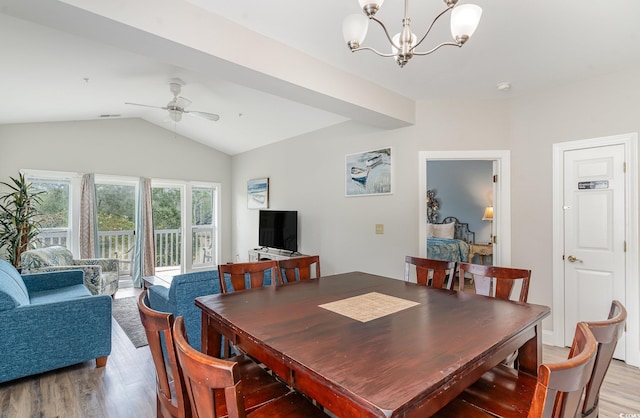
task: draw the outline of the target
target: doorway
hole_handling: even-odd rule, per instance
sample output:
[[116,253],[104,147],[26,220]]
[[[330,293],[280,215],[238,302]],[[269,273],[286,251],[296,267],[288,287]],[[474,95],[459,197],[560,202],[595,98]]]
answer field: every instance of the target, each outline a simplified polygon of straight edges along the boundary
[[420,151],[419,156],[419,252],[421,257],[426,257],[427,251],[427,207],[426,203],[427,193],[427,167],[429,161],[493,161],[493,173],[497,176],[494,184],[493,201],[495,217],[492,224],[493,235],[495,235],[492,260],[494,265],[510,265],[511,259],[511,235],[510,194],[510,152],[505,150],[491,150],[489,151]]
[[637,220],[638,216],[637,199],[637,134],[610,137],[554,144],[554,212],[553,217],[554,233],[553,262],[554,276],[553,309],[554,337],[556,345],[565,346],[569,345],[577,321],[591,321],[606,319],[612,299],[620,300],[628,310],[627,334],[619,342],[615,357],[638,366],[638,241]]
[[[467,223],[470,231],[474,233],[474,243],[480,245],[490,245],[492,234],[491,230],[493,217],[488,218],[484,216],[486,212],[493,209],[493,161],[485,160],[473,160],[463,161],[455,160],[440,161],[430,160],[427,165],[427,189],[431,191],[433,198],[437,203],[438,209],[431,214],[432,223],[440,223],[446,217],[456,217],[460,222]],[[491,264],[491,256],[480,255],[476,254],[473,260],[479,262],[481,257],[484,262]]]
[[156,257],[155,267],[157,275],[161,277],[172,277],[183,272],[182,267],[184,254],[183,231],[184,207],[184,185],[164,184],[155,181],[152,186],[153,225],[155,237]]

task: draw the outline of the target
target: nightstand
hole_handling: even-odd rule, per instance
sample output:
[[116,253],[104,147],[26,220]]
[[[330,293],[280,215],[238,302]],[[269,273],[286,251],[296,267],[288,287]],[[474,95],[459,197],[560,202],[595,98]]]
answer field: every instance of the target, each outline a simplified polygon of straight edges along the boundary
[[475,254],[479,254],[480,263],[484,265],[486,256],[493,256],[493,245],[490,243],[478,244],[480,243],[472,243],[474,244],[469,244],[470,248],[469,253],[469,263],[471,263]]

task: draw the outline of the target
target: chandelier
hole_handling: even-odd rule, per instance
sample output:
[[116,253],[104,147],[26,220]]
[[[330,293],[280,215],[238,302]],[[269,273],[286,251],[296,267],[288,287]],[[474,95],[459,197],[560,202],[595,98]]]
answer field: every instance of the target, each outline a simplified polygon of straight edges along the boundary
[[[464,4],[456,6],[458,0],[444,0],[447,8],[436,16],[422,37],[418,40],[417,36],[411,31],[411,20],[408,15],[408,0],[404,1],[404,16],[402,20],[402,30],[392,37],[383,23],[374,16],[382,6],[384,0],[359,0],[359,3],[365,14],[353,14],[346,17],[343,23],[343,34],[346,42],[352,52],[364,50],[369,50],[383,57],[393,57],[402,68],[415,55],[429,55],[444,46],[454,46],[461,47],[472,36],[478,25],[483,10],[478,6],[471,4]],[[451,10],[451,31],[454,41],[444,42],[425,52],[420,52],[415,50],[427,37],[437,20]],[[391,53],[382,53],[372,47],[360,47],[366,36],[370,19],[377,22],[382,28],[391,45]]]

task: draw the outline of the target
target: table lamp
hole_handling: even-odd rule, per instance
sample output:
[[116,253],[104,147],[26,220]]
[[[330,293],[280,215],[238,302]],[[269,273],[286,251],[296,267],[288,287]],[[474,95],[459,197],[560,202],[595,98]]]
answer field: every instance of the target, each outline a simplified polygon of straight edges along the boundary
[[493,206],[487,206],[485,209],[482,219],[484,221],[490,221],[490,243],[494,242],[493,241],[492,228],[492,222],[494,213]]

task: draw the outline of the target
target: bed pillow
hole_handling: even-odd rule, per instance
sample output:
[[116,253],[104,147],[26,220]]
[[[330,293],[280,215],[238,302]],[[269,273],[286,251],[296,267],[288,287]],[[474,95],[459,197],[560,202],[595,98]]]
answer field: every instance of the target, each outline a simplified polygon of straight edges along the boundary
[[453,239],[455,234],[455,223],[447,223],[445,224],[427,224],[427,237],[444,238]]

